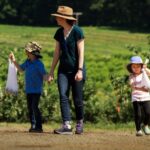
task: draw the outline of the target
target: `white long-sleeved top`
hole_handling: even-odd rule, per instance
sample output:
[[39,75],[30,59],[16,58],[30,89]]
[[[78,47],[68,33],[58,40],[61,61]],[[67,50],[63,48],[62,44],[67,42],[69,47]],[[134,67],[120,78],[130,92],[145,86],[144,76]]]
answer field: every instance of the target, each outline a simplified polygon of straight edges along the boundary
[[132,88],[132,93],[131,98],[132,96],[132,102],[137,101],[150,101],[150,92],[147,90],[148,91],[144,90],[146,91],[137,89],[142,87],[142,83],[141,85],[143,77],[143,76],[142,72],[140,75],[136,76],[131,75],[130,78],[130,84]]

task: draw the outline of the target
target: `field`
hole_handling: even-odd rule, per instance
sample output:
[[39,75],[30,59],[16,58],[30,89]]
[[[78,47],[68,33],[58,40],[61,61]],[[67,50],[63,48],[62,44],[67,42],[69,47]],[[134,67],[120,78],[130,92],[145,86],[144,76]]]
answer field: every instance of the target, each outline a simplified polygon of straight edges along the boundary
[[[149,52],[149,47],[147,38],[149,34],[147,33],[139,33],[133,32],[126,30],[117,30],[112,28],[98,27],[94,27],[82,27],[85,35],[85,62],[87,70],[87,78],[85,84],[84,92],[85,114],[85,119],[89,121],[93,121],[98,122],[102,120],[115,121],[124,121],[131,121],[132,119],[130,105],[129,107],[130,111],[123,108],[120,115],[116,114],[115,104],[119,96],[123,97],[125,95],[120,95],[114,91],[114,87],[112,85],[111,76],[115,74],[116,79],[121,76],[127,74],[125,66],[129,62],[129,58],[133,55],[135,55],[135,51],[129,51],[128,47],[137,48],[135,49]],[[32,27],[20,26],[0,25],[0,91],[0,105],[2,105],[0,108],[0,119],[2,116],[2,120],[15,121],[27,121],[26,114],[26,107],[25,98],[23,90],[24,86],[23,77],[22,75],[18,74],[19,86],[20,92],[17,98],[5,95],[4,91],[7,77],[8,59],[9,51],[13,51],[19,64],[22,63],[26,57],[24,51],[24,47],[27,42],[32,41],[38,41],[42,45],[43,49],[42,48],[43,61],[46,67],[47,72],[49,72],[54,50],[55,44],[53,37],[56,31],[57,27]],[[44,120],[49,121],[49,120],[58,121],[60,120],[59,99],[57,87],[56,82],[56,68],[55,73],[55,81],[49,86],[46,82],[44,85],[44,95],[41,101],[41,107],[43,114]],[[145,60],[145,56],[141,55]],[[122,89],[119,86],[118,89]],[[11,105],[12,101],[14,105]]]
[[136,137],[134,131],[134,129],[123,130],[117,129],[119,130],[112,129],[114,130],[106,129],[99,129],[89,128],[91,129],[85,128],[84,134],[80,135],[57,135],[53,134],[53,128],[49,125],[44,125],[44,133],[40,134],[41,133],[28,133],[27,130],[28,124],[24,125],[20,124],[16,125],[17,124],[4,124],[4,123],[0,125],[0,150],[9,150],[7,149],[16,150],[27,150],[25,149],[32,150],[65,150],[118,150],[143,150],[149,150],[150,146],[150,136]]
[[[150,136],[136,137],[133,123],[129,128],[117,127],[116,129],[117,124],[107,129],[103,124],[103,128],[99,127],[93,128],[93,124],[95,127],[95,122],[123,122],[126,127],[126,122],[133,121],[133,113],[132,108],[128,107],[130,103],[126,103],[118,114],[115,109],[117,97],[111,84],[110,77],[113,74],[120,76],[127,74],[125,67],[129,60],[130,56],[135,55],[134,51],[129,51],[128,46],[141,48],[144,51],[149,51],[149,47],[147,39],[148,33],[138,33],[125,30],[117,30],[112,28],[98,27],[91,27],[82,27],[85,35],[85,59],[87,71],[87,77],[84,96],[85,100],[85,120],[93,123],[90,127],[86,125],[84,134],[80,136],[81,135],[62,136],[53,134],[53,129],[58,126],[54,125],[50,126],[44,124],[44,133],[40,134],[29,134],[27,131],[29,124],[21,125],[23,124],[14,124],[0,123],[0,150],[5,150],[9,149],[14,150],[23,150],[27,149],[32,150],[36,149],[43,150],[49,149],[54,150],[60,149],[67,150],[82,150],[86,149],[93,150],[142,150],[148,150],[150,146]],[[23,77],[19,74],[18,76],[20,89],[18,98],[16,97],[5,95],[4,91],[7,75],[8,60],[7,60],[9,52],[13,51],[19,63],[23,62],[25,58],[23,46],[29,41],[38,41],[43,47],[42,53],[43,57],[43,61],[46,67],[47,71],[49,71],[52,59],[55,42],[53,36],[57,28],[55,27],[49,27],[45,28],[41,27],[12,26],[8,25],[0,25],[0,104],[0,121],[5,121],[28,122],[25,97],[23,93]],[[44,87],[44,93],[40,105],[43,116],[44,122],[51,121],[55,121],[60,122],[60,115],[58,95],[56,83],[55,81],[51,85],[45,84]],[[141,56],[145,59],[144,55]]]

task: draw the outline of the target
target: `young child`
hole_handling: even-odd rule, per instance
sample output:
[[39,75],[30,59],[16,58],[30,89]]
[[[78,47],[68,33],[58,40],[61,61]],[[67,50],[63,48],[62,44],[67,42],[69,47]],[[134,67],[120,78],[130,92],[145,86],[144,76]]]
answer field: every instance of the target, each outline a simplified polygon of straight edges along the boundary
[[25,50],[27,57],[27,58],[23,64],[19,65],[16,61],[15,57],[13,53],[10,54],[9,57],[11,60],[15,65],[18,70],[18,71],[22,72],[25,71],[25,90],[27,98],[27,103],[29,114],[31,125],[31,129],[30,127],[29,132],[43,132],[42,125],[42,120],[41,113],[38,107],[42,91],[43,83],[43,79],[47,80],[46,79],[46,73],[44,65],[44,64],[38,59],[43,57],[40,55],[41,47],[38,43],[33,41],[34,42],[30,42],[25,46]]
[[[142,136],[143,134],[142,129],[146,135],[150,135],[150,130],[148,126],[148,125],[150,122],[150,94],[149,89],[148,89],[141,84],[142,82],[143,77],[142,70],[144,69],[147,75],[150,76],[150,70],[143,64],[142,59],[138,56],[133,56],[132,58],[131,56],[130,62],[127,66],[127,70],[131,73],[129,78],[129,82],[132,90],[132,99],[134,111],[136,131],[136,136]],[[142,123],[144,124],[142,128],[142,124]],[[144,116],[144,121],[143,119]]]

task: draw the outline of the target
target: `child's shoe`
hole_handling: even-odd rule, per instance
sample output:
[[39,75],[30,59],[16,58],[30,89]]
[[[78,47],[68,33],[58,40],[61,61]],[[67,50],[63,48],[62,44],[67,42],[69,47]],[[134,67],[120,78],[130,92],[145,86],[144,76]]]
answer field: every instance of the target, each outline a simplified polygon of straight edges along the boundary
[[143,134],[142,130],[140,130],[136,132],[136,136],[143,136]]
[[73,134],[71,126],[69,121],[66,121],[62,126],[61,128],[57,129],[54,130],[54,134],[58,134],[69,135]]
[[144,130],[145,135],[150,135],[150,130],[148,126],[149,125],[147,125],[143,127],[143,132]]
[[43,129],[41,128],[31,128],[30,127],[29,132],[40,133],[44,132],[43,131]]
[[76,129],[75,133],[78,134],[82,134],[83,132],[83,120],[79,120],[81,121],[77,121],[76,128]]

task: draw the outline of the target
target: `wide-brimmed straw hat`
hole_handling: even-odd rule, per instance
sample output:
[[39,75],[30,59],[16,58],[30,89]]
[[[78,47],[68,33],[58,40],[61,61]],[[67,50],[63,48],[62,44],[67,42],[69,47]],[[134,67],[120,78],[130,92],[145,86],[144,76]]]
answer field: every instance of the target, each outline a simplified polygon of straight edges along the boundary
[[132,56],[130,60],[130,62],[127,66],[127,70],[131,73],[132,73],[131,65],[134,64],[141,64],[143,67],[143,62],[140,56]]
[[37,57],[39,58],[43,58],[42,57],[40,54],[41,49],[42,49],[41,45],[36,42],[37,41],[33,41],[28,43],[25,45],[25,50],[31,53]]
[[65,6],[59,6],[56,13],[50,15],[57,17],[59,17],[70,20],[77,20],[77,19],[73,17],[73,9],[71,7]]

